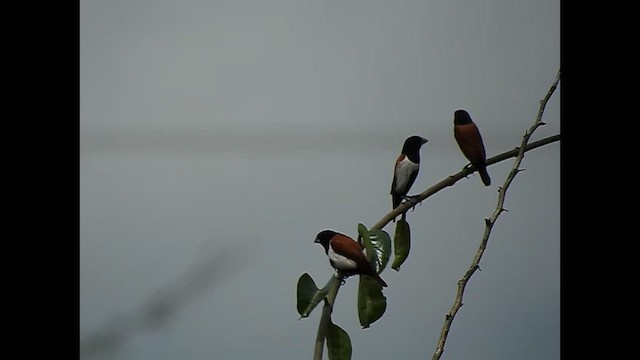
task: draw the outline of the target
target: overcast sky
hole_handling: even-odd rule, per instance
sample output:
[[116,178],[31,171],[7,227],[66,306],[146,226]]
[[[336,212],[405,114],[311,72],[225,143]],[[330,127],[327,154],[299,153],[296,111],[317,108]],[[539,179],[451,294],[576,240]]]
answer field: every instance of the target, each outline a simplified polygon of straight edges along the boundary
[[[326,227],[356,237],[358,222],[370,227],[391,209],[390,188],[393,164],[405,138],[416,133],[430,140],[422,149],[422,167],[411,193],[420,192],[468,164],[453,139],[453,111],[464,107],[480,128],[489,157],[519,146],[560,66],[559,1],[493,0],[480,1],[356,0],[326,1],[80,0],[80,334],[86,359],[311,359],[321,309],[298,321],[295,294],[297,280],[305,271],[322,287],[333,273],[321,246],[312,243],[317,233]],[[506,209],[495,226],[479,272],[470,280],[463,305],[451,328],[443,359],[534,360],[560,359],[560,146],[557,142],[527,153],[507,196]],[[388,268],[381,275],[386,282],[387,312],[367,330],[360,329],[356,308],[357,278],[349,279],[339,292],[332,320],[350,334],[354,359],[424,359],[432,356],[445,315],[453,303],[457,283],[473,259],[484,229],[484,221],[495,209],[498,187],[504,182],[513,159],[489,167],[493,185],[485,188],[476,174],[429,198],[408,215],[413,237],[411,252],[400,273]],[[547,105],[544,121],[531,140],[560,133],[560,89]]]

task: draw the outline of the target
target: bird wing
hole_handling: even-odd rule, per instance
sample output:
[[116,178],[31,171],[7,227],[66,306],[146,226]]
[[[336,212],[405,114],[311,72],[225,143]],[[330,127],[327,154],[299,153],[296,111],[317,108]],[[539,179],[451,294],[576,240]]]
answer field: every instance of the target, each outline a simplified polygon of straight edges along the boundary
[[364,247],[361,244],[349,237],[341,234],[336,234],[331,241],[331,246],[334,252],[338,254],[346,257],[353,260],[359,265],[363,263],[368,264],[368,260],[363,252]]
[[397,174],[398,168],[400,164],[405,157],[405,155],[404,154],[400,154],[397,158],[394,167],[393,181],[392,182],[390,194],[395,194],[395,190],[397,183]]
[[486,159],[486,154],[482,138],[478,129],[474,123],[469,123],[471,124],[458,125],[454,127],[454,137],[465,157],[473,164],[484,163]]

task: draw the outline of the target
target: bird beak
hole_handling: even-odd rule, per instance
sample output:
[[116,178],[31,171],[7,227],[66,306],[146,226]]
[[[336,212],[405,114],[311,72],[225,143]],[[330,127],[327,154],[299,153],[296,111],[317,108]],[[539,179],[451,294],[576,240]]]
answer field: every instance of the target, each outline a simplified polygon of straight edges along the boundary
[[314,241],[314,243],[319,243],[319,239],[318,241],[317,237]]
[[428,142],[429,141],[425,138],[422,139],[422,144],[424,144]]

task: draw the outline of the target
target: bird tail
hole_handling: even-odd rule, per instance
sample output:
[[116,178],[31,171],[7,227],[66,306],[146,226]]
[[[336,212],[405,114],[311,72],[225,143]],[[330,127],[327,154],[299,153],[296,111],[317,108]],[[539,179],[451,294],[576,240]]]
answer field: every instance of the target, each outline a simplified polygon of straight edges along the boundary
[[401,203],[402,202],[402,198],[398,195],[394,194],[392,196],[392,201],[393,209],[397,208]]
[[487,167],[481,167],[483,168],[479,168],[478,172],[479,172],[482,181],[485,186],[490,186],[491,182],[491,180],[486,168]]

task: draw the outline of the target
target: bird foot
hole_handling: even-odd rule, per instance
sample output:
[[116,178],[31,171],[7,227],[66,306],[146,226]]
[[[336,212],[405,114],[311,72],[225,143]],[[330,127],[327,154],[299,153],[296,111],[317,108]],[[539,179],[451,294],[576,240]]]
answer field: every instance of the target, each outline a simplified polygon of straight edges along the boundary
[[340,281],[341,285],[344,285],[348,276],[347,274],[340,272],[336,270],[336,272],[335,277]]
[[403,196],[402,198],[407,202],[413,203],[412,204],[412,211],[416,210],[415,209],[415,206],[420,205],[421,205],[422,201],[418,201],[418,203],[416,199],[420,196],[418,195],[415,195],[411,196]]

